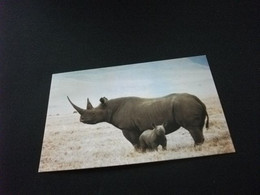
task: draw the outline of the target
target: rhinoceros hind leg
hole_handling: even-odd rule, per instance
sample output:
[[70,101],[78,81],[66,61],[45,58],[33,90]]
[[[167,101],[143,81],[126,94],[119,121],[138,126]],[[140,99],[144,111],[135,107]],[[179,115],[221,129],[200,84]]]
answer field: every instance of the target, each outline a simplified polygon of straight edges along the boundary
[[190,133],[195,143],[194,145],[197,146],[195,145],[200,145],[204,143],[204,138],[202,130],[198,127],[189,127],[191,128],[186,128]]

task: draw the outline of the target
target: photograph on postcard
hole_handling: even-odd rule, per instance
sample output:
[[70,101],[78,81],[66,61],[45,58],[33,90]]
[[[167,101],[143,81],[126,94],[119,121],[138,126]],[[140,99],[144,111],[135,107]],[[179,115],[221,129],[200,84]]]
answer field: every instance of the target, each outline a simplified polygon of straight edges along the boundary
[[63,73],[53,74],[52,78],[41,154],[38,172],[60,171],[125,165],[172,160],[222,154],[235,152],[231,137],[225,117],[206,56],[198,56],[125,65]]

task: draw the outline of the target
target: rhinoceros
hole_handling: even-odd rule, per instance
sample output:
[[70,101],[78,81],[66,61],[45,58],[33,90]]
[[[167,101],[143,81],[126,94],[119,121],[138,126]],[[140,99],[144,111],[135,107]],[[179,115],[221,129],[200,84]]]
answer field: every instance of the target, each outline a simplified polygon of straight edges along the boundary
[[166,151],[167,141],[165,134],[165,127],[168,125],[165,123],[162,125],[158,125],[157,127],[154,123],[152,124],[153,128],[152,130],[146,130],[141,134],[139,138],[140,148],[142,152],[144,152],[148,149],[149,150],[158,150],[158,146],[161,145],[164,151],[165,149]]
[[109,100],[105,97],[100,98],[100,104],[94,108],[87,97],[87,108],[85,109],[79,107],[72,103],[68,96],[67,98],[76,111],[77,110],[80,115],[80,122],[88,124],[96,124],[102,122],[107,122],[122,130],[122,132],[126,139],[134,146],[137,151],[140,148],[139,137],[144,130],[152,129],[152,124],[159,125],[167,121],[167,126],[164,133],[168,134],[173,132],[182,127],[189,131],[196,145],[202,144],[204,142],[203,129],[206,117],[207,117],[206,128],[208,128],[209,120],[205,104],[196,96],[186,93],[175,93],[163,97],[155,98],[126,97],[122,97]]

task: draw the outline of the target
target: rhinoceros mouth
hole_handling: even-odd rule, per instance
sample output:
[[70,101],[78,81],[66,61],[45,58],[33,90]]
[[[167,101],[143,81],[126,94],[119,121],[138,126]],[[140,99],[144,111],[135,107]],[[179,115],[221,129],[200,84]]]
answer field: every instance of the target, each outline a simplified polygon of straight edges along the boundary
[[97,123],[92,120],[88,118],[85,118],[81,116],[80,118],[80,122],[84,123],[85,124],[95,124]]
[[83,120],[81,120],[79,121],[85,124],[89,124],[89,123]]

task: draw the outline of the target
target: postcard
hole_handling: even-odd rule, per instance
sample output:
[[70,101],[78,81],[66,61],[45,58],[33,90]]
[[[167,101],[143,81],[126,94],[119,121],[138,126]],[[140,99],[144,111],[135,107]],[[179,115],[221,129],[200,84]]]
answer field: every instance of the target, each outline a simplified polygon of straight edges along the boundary
[[198,56],[125,65],[54,74],[52,76],[47,114],[42,148],[38,172],[44,172],[83,169],[106,167],[173,160],[231,153],[235,152],[230,133],[206,56]]

